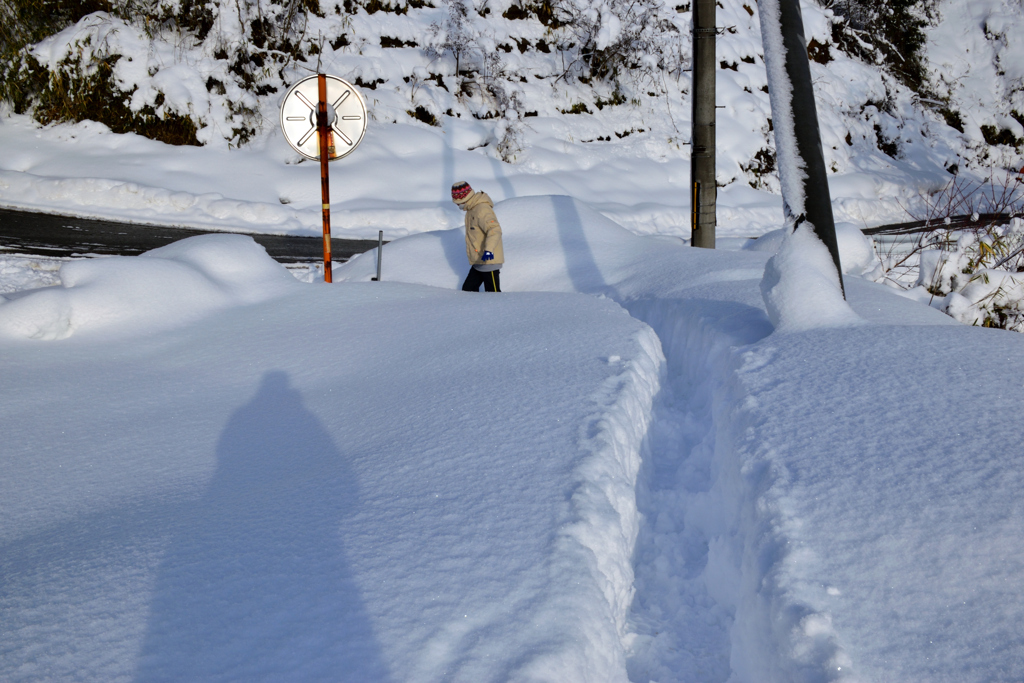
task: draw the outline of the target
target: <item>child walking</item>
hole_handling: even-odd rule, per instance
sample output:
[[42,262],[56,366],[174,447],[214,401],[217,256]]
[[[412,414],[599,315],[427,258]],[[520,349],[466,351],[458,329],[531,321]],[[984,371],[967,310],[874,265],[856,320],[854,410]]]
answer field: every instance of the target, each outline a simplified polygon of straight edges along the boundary
[[452,199],[465,213],[465,236],[467,255],[471,267],[461,290],[478,292],[482,283],[486,292],[500,292],[500,269],[504,261],[501,228],[493,209],[493,202],[485,192],[475,192],[467,182],[461,181],[452,185]]

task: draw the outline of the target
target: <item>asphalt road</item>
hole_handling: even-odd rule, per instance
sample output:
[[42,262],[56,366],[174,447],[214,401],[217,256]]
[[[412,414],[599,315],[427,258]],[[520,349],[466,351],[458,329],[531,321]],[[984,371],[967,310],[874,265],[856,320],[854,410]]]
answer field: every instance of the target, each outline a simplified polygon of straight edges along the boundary
[[[26,254],[59,257],[97,255],[135,255],[181,239],[210,231],[142,225],[13,210],[0,208],[0,253]],[[323,261],[321,237],[283,236],[247,233],[266,249],[270,256],[281,263],[310,263]],[[979,221],[999,224],[1011,221],[1009,214],[984,214],[976,219],[972,216],[954,216],[949,224],[922,221],[880,226],[862,231],[868,235],[901,234],[925,231],[937,228],[960,229],[977,225]],[[332,239],[332,261],[342,262],[376,247],[378,242],[371,240]]]
[[[190,236],[209,233],[210,231],[131,224],[4,209],[0,208],[0,254],[26,254],[57,257],[99,255],[135,255]],[[249,235],[266,249],[270,256],[281,263],[302,263],[323,261],[322,237],[281,236],[245,233]],[[377,247],[377,240],[332,239],[332,261],[340,262]]]

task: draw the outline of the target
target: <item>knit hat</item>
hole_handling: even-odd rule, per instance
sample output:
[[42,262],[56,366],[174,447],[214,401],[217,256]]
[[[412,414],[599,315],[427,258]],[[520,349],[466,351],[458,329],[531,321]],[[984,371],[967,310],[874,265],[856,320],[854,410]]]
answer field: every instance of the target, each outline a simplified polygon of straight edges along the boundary
[[453,184],[451,192],[452,194],[452,200],[457,204],[461,204],[468,200],[468,198],[474,193],[471,187],[466,181],[460,181]]

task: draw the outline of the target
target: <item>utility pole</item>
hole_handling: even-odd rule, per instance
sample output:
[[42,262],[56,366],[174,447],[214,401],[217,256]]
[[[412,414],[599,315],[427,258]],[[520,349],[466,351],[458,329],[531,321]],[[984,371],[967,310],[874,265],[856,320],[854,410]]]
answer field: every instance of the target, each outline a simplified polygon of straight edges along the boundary
[[[794,229],[806,221],[831,253],[840,287],[845,297],[839,253],[811,77],[799,0],[758,0],[767,71],[786,224]],[[775,46],[781,45],[783,55]]]
[[691,156],[691,246],[715,249],[716,209],[717,190],[716,179],[716,134],[715,129],[716,103],[716,0],[692,0],[693,28],[693,62]]

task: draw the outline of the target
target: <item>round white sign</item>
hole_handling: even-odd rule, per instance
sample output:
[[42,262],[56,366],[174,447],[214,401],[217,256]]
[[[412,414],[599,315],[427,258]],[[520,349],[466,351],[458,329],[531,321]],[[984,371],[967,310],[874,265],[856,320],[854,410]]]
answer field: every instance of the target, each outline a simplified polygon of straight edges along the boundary
[[[360,143],[366,130],[367,118],[365,102],[357,89],[342,79],[328,75],[326,81],[328,122],[333,145],[329,142],[329,160],[339,159],[351,153]],[[308,159],[319,160],[319,139],[316,122],[318,96],[318,76],[314,75],[302,80],[292,86],[286,94],[282,103],[280,117],[284,137],[293,149]]]

